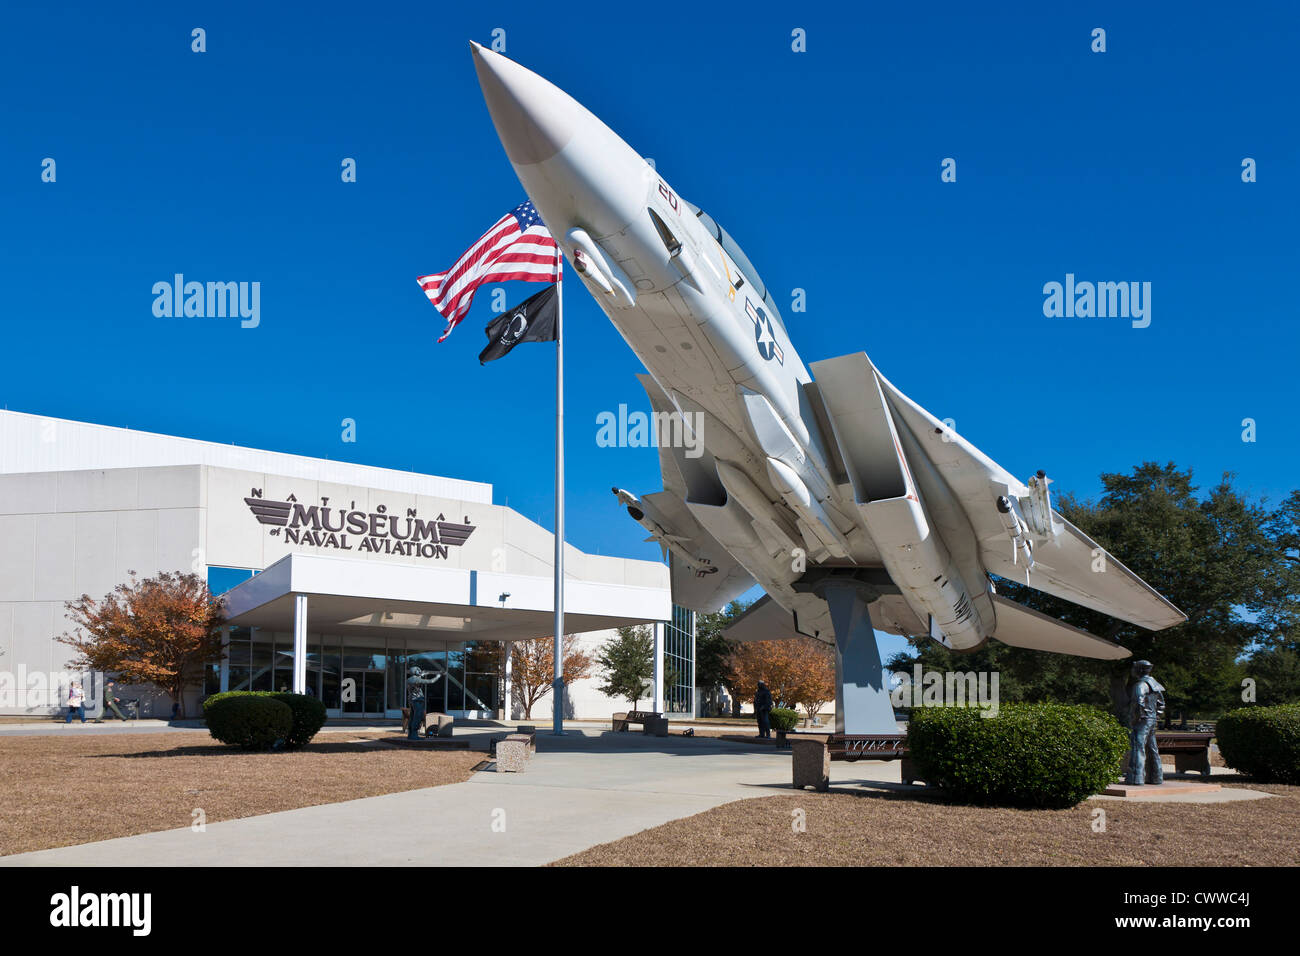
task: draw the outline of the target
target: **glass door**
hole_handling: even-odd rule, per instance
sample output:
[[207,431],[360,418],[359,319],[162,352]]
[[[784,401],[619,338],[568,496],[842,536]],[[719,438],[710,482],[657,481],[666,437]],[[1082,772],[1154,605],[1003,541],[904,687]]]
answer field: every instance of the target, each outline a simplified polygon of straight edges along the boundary
[[370,716],[383,717],[385,710],[385,672],[381,669],[365,669],[345,668],[343,672],[342,691],[342,713],[348,716]]
[[345,643],[342,654],[342,712],[344,716],[371,717],[383,717],[385,712],[385,681],[386,659],[383,646],[350,645]]

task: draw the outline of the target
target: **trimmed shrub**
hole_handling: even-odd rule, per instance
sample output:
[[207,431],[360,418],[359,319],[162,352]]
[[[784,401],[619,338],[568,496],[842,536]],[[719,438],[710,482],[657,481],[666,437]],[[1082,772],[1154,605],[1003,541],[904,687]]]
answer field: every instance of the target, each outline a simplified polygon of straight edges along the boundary
[[1227,765],[1261,782],[1300,784],[1300,703],[1272,706],[1254,706],[1238,709],[1223,715],[1217,723],[1216,734],[1221,754]]
[[293,713],[288,705],[265,694],[246,693],[227,696],[220,700],[205,702],[205,717],[211,736],[223,743],[246,750],[263,750],[282,747],[290,735],[293,725]]
[[773,729],[779,731],[789,731],[795,728],[799,719],[797,711],[787,708],[774,708],[770,713],[770,724]]
[[287,743],[288,747],[295,748],[306,746],[326,722],[326,708],[323,703],[311,695],[290,693],[277,693],[272,697],[288,705],[292,713],[293,723]]
[[322,702],[309,695],[280,692],[252,691],[229,691],[210,696],[203,703],[205,718],[211,706],[224,700],[243,697],[259,697],[280,701],[290,708],[292,716],[292,727],[284,742],[285,747],[294,748],[306,745],[322,727],[326,719],[326,708]]
[[1128,746],[1128,732],[1113,716],[1092,707],[1043,703],[1002,705],[997,717],[983,717],[979,708],[914,708],[907,732],[907,746],[922,779],[964,802],[1026,807],[1069,808],[1116,781]]

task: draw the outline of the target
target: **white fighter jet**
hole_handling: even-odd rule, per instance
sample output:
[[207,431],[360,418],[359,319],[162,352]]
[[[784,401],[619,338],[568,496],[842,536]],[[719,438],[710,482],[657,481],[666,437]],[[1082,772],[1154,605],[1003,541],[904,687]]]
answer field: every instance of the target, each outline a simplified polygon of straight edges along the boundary
[[691,429],[691,444],[659,441],[664,491],[639,497],[615,488],[617,499],[669,555],[674,603],[699,611],[715,610],[758,584],[766,593],[726,633],[737,641],[809,636],[836,646],[838,733],[892,733],[896,727],[873,630],[912,637],[927,636],[956,651],[974,650],[990,639],[1037,650],[1108,659],[1127,657],[1130,651],[997,595],[990,575],[1001,576],[1149,629],[1165,629],[1187,620],[1177,608],[1052,509],[1047,477],[1041,472],[1022,483],[892,385],[862,351],[805,365],[791,342],[773,295],[735,241],[706,212],[682,198],[663,176],[604,123],[556,86],[507,58],[474,43],[472,51],[478,78],[497,133],[520,182],[578,275],[648,371],[640,376],[663,435],[674,427]]

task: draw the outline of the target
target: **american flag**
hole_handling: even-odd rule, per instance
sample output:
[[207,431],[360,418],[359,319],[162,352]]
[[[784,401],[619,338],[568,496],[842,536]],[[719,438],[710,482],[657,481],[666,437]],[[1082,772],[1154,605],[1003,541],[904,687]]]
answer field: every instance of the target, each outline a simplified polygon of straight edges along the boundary
[[540,282],[553,282],[559,279],[562,260],[561,253],[531,201],[526,201],[501,218],[445,272],[419,277],[417,281],[435,307],[448,323],[438,342],[444,341],[470,310],[474,293],[482,284],[512,280]]

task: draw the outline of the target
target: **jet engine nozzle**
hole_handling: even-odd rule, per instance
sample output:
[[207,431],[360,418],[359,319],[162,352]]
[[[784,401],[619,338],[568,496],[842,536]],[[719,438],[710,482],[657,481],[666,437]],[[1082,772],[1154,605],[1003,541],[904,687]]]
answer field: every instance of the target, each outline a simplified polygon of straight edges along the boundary
[[653,522],[647,523],[645,510],[640,499],[629,492],[616,487],[611,489],[619,502],[627,511],[630,517],[635,521],[645,526],[653,532]]

